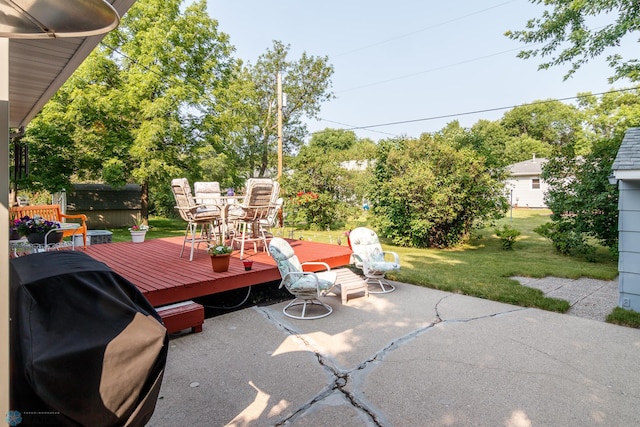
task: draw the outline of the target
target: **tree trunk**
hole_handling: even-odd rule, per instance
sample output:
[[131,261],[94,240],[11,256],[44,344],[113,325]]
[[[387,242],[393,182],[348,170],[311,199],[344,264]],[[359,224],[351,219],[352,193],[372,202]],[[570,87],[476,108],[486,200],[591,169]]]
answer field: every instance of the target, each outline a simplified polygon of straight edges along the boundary
[[149,210],[149,196],[148,192],[149,188],[147,180],[141,184],[141,217],[148,226]]
[[266,171],[268,167],[268,154],[269,150],[268,143],[269,141],[268,136],[265,135],[263,139],[263,143],[260,168],[259,172],[259,176],[264,176]]

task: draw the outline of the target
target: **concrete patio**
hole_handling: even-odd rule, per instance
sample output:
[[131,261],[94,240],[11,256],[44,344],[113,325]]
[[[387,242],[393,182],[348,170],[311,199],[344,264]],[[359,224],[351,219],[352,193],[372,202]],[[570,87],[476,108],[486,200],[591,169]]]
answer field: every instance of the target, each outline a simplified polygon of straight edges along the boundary
[[640,331],[573,316],[520,307],[399,283],[396,291],[390,294],[353,298],[344,306],[336,296],[324,299],[334,307],[333,314],[320,320],[302,321],[285,318],[280,311],[285,303],[246,309],[206,320],[203,333],[172,337],[169,358],[160,398],[149,426],[262,426],[285,425],[308,426],[525,426],[542,425],[603,426],[640,424],[640,372],[637,368]]

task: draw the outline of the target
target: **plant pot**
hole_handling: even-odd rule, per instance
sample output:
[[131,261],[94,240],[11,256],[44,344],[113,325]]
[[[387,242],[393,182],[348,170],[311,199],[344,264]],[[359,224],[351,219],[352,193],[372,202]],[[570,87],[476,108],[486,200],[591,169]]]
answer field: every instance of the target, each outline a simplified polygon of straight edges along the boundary
[[9,239],[12,240],[20,240],[21,238],[21,237],[17,230],[13,228],[10,228]]
[[62,239],[64,233],[60,232],[52,231],[47,234],[45,233],[32,233],[27,236],[28,241],[33,244],[44,244],[46,239],[46,244],[52,244],[59,243]]
[[146,233],[146,231],[130,231],[131,236],[133,244],[134,243],[140,243],[144,242]]
[[221,254],[217,255],[210,255],[212,267],[214,272],[224,272],[228,271],[229,266],[230,262],[230,254]]

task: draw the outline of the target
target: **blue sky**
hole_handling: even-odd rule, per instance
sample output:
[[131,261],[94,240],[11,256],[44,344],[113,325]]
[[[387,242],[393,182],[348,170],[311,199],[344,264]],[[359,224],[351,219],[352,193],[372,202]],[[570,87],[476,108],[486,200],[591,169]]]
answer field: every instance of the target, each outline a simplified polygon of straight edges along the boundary
[[[230,35],[231,43],[237,48],[235,56],[252,63],[272,45],[272,40],[279,40],[291,46],[291,59],[298,59],[303,51],[310,55],[328,57],[335,70],[332,89],[337,98],[322,105],[321,121],[307,120],[309,132],[321,130],[327,127],[344,129],[405,121],[409,123],[355,130],[358,136],[377,140],[399,135],[418,136],[423,132],[435,132],[455,119],[468,128],[480,119],[498,120],[506,110],[454,116],[463,113],[519,105],[541,99],[574,97],[579,92],[601,93],[610,89],[632,86],[625,80],[611,85],[606,80],[612,74],[602,57],[584,65],[572,79],[563,82],[564,68],[537,71],[537,59],[523,60],[515,57],[522,45],[503,36],[505,31],[523,29],[528,19],[539,16],[542,8],[525,0],[469,0],[423,1],[419,0],[367,1],[353,0],[310,2],[295,0],[276,0],[268,2],[261,0],[208,0],[209,15],[219,22],[220,30]],[[630,53],[637,47],[637,43],[628,43],[622,46]]]

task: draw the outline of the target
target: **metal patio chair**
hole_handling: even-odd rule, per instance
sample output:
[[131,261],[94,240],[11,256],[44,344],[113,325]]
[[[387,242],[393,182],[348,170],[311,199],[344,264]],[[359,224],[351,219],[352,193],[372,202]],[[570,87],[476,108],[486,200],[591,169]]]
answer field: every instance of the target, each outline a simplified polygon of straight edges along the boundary
[[262,242],[264,249],[268,251],[268,243],[264,233],[260,226],[260,221],[266,218],[270,210],[272,196],[274,189],[274,181],[267,179],[254,179],[252,178],[247,180],[246,193],[241,203],[236,204],[231,207],[228,212],[228,221],[233,222],[235,231],[231,243],[232,247],[236,242],[240,244],[240,259],[244,259],[245,243],[253,243],[254,247],[254,251],[257,251],[257,242]]
[[[187,224],[180,257],[182,257],[186,243],[190,242],[191,246],[190,257],[191,262],[193,259],[194,249],[204,242],[209,243],[214,237],[214,227],[219,219],[219,213],[208,209],[203,205],[196,204],[194,197],[192,195],[189,183],[186,178],[178,178],[172,180],[171,187],[176,203],[176,208],[179,212],[182,218]],[[200,226],[200,232],[197,231]]]
[[[372,230],[365,227],[360,227],[351,231],[349,235],[350,244],[353,252],[351,256],[352,262],[355,266],[363,271],[367,284],[379,284],[380,290],[369,290],[369,293],[386,293],[394,291],[396,287],[385,279],[385,274],[390,271],[395,271],[400,269],[400,261],[397,253],[390,251],[383,251],[377,234]],[[393,257],[393,261],[389,260]]]
[[[296,319],[318,319],[330,315],[333,310],[331,306],[322,302],[318,298],[326,295],[336,285],[337,275],[335,271],[331,271],[329,265],[323,262],[311,262],[301,263],[290,244],[282,238],[273,237],[269,245],[269,252],[276,262],[282,278],[280,287],[285,287],[295,298],[282,309],[285,316]],[[302,270],[305,265],[322,265],[326,270],[318,272],[306,272]],[[319,311],[319,313],[308,313],[308,309],[314,312]]]

